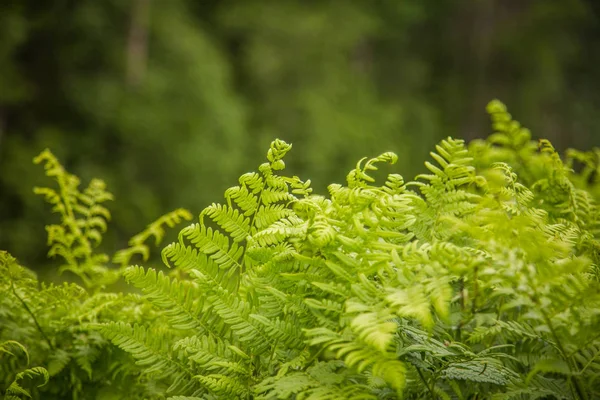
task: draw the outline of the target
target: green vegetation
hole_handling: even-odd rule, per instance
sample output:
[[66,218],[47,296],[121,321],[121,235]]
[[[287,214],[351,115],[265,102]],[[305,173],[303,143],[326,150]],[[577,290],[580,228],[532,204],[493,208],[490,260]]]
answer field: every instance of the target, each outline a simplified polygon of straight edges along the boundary
[[[429,172],[407,183],[398,173],[380,177],[382,164],[394,164],[399,158],[392,152],[358,162],[343,184],[330,184],[327,195],[314,195],[310,182],[283,173],[290,144],[275,139],[258,171],[241,175],[238,185],[225,191],[225,201],[205,207],[197,222],[181,229],[177,240],[161,250],[165,268],[130,265],[133,259],[147,260],[150,249],[146,241],[153,237],[159,245],[166,228],[192,218],[188,211],[180,209],[166,215],[130,240],[130,247],[116,253],[109,267],[109,256],[96,250],[111,216],[104,203],[112,198],[101,181],[93,180],[84,190],[47,149],[35,159],[56,182],[56,188],[36,188],[60,217],[60,222],[47,227],[50,256],[62,260],[59,270],[79,279],[78,283],[45,284],[6,252],[0,253],[0,391],[8,399],[314,399],[594,399],[600,397],[600,151],[568,151],[563,161],[548,140],[532,141],[529,131],[513,120],[499,101],[487,105],[495,132],[486,139],[469,142],[448,138],[440,142],[425,165]],[[134,290],[124,293],[114,289],[122,276]]]
[[372,1],[258,0],[2,0],[0,4],[0,246],[9,250],[43,277],[46,265],[44,232],[35,227],[51,223],[42,203],[31,195],[31,187],[42,185],[38,167],[27,162],[47,147],[75,174],[86,182],[101,176],[117,200],[111,206],[112,222],[100,250],[122,248],[141,225],[176,207],[199,210],[219,197],[239,175],[258,166],[273,137],[294,144],[294,155],[286,161],[293,174],[310,178],[316,191],[323,193],[330,182],[344,182],[346,173],[359,158],[393,148],[398,155],[397,169],[408,179],[422,172],[422,164],[436,143],[449,136],[471,140],[487,136],[488,123],[482,110],[491,98],[500,97],[541,137],[548,138],[561,153],[568,147],[587,149],[600,144],[600,67],[600,27],[597,0],[376,0]]

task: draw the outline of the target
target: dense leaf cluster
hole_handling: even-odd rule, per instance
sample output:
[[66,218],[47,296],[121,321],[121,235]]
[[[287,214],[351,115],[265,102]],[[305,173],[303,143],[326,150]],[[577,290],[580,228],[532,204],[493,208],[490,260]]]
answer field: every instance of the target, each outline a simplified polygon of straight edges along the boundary
[[[408,183],[398,174],[389,174],[380,185],[373,176],[380,164],[397,162],[393,152],[360,161],[347,177],[347,185],[331,184],[326,196],[313,194],[309,181],[284,175],[284,157],[292,146],[276,139],[258,171],[241,176],[238,185],[226,190],[224,204],[212,204],[201,212],[198,221],[180,230],[178,240],[162,249],[162,258],[168,269],[127,266],[135,253],[146,256],[145,240],[152,235],[161,238],[163,222],[171,225],[190,216],[181,210],[151,225],[114,258],[121,269],[109,269],[91,252],[108,216],[100,202],[110,197],[97,182],[82,192],[48,152],[43,155],[49,175],[56,176],[61,190],[39,189],[61,214],[61,224],[50,228],[51,254],[65,258],[65,269],[81,277],[86,289],[74,284],[40,286],[31,273],[2,252],[0,283],[9,295],[0,299],[0,322],[2,389],[9,396],[94,398],[255,399],[592,399],[600,397],[600,263],[599,152],[569,151],[564,162],[547,140],[532,141],[530,132],[513,120],[502,104],[494,100],[488,107],[495,133],[485,140],[470,142],[448,138],[440,143],[425,164],[429,172]],[[142,294],[114,294],[100,290],[120,274]],[[41,377],[47,385],[36,388],[31,377]]]

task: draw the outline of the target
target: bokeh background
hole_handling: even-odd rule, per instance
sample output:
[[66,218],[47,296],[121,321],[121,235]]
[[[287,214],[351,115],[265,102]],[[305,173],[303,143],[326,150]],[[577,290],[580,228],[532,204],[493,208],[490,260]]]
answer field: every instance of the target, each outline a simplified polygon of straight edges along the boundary
[[278,137],[294,144],[287,161],[290,173],[311,179],[321,192],[330,182],[341,182],[359,158],[394,150],[401,159],[392,169],[410,179],[423,170],[423,162],[436,142],[447,136],[471,139],[491,133],[484,105],[498,97],[523,124],[531,128],[535,137],[550,138],[558,149],[573,147],[585,150],[600,144],[600,0],[97,0],[1,0],[0,5],[0,248],[9,250],[25,264],[40,264],[45,256],[45,225],[55,220],[42,199],[33,195],[32,186],[48,184],[41,167],[32,165],[31,159],[47,146],[86,183],[93,177],[103,178],[115,196],[112,227],[104,245],[114,249],[126,246],[127,239],[160,215],[176,207],[185,207],[197,214],[205,205],[221,199],[224,189],[235,184],[238,176],[260,164],[271,140]]

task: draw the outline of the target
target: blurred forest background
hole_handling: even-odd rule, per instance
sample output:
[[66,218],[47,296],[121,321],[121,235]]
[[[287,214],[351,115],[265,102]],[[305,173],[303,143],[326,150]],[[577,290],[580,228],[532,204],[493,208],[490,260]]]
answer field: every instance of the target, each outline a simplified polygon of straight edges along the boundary
[[484,105],[494,97],[502,100],[522,123],[532,129],[534,137],[547,137],[560,149],[571,147],[586,149],[600,145],[600,0],[287,0],[1,0],[0,5],[0,249],[7,249],[28,265],[44,259],[45,225],[56,219],[41,198],[32,194],[32,186],[49,184],[40,166],[33,165],[31,159],[47,146],[86,184],[93,176],[104,179],[116,198],[107,246],[123,248],[128,238],[160,215],[177,207],[187,207],[196,214],[212,201],[221,201],[224,189],[237,183],[237,176],[260,165],[271,140],[278,137],[295,145],[288,159],[289,173],[312,179],[319,191],[331,182],[341,182],[359,158],[395,150],[401,159],[393,169],[409,180],[423,170],[423,163],[435,142],[447,136],[471,139],[491,133]]

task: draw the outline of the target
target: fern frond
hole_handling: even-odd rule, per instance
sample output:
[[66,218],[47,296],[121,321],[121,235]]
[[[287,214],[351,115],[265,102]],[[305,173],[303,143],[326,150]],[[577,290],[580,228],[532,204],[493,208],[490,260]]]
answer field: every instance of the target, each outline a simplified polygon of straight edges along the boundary
[[261,326],[255,320],[250,317],[251,305],[247,302],[229,294],[225,291],[218,291],[215,295],[210,297],[210,301],[213,303],[214,311],[231,329],[236,338],[250,348],[254,352],[259,353],[267,348],[272,343],[269,337],[263,331]]
[[180,243],[183,243],[183,239],[186,238],[201,252],[208,255],[221,268],[233,272],[240,270],[242,267],[240,259],[244,252],[244,247],[240,246],[234,242],[230,244],[229,237],[223,234],[218,231],[200,224],[193,224],[182,230],[180,234]]
[[202,211],[200,218],[201,223],[203,223],[203,216],[206,215],[219,225],[222,229],[230,235],[234,242],[240,242],[246,239],[250,234],[250,219],[246,217],[237,209],[227,207],[220,204],[213,203],[213,204]]
[[[367,158],[361,159],[357,164],[355,169],[350,172],[347,176],[348,188],[363,187],[367,187],[369,183],[373,183],[375,179],[368,175],[368,171],[374,171],[378,170],[377,163],[386,163],[393,164],[397,162],[398,158],[396,154],[391,152],[387,152],[380,155],[380,156],[367,160]],[[367,161],[363,167],[362,165],[366,159]]]
[[507,390],[501,393],[494,394],[491,398],[493,400],[497,400],[514,399],[519,400],[525,398],[534,400],[539,399],[544,399],[549,397],[561,400],[574,399],[572,393],[567,386],[564,381],[545,377],[538,375],[526,384],[523,382],[515,382],[508,385]]
[[345,378],[349,375],[348,371],[343,368],[343,364],[338,361],[332,361],[328,362],[318,362],[312,367],[308,368],[306,372],[294,372],[280,378],[267,378],[255,387],[256,399],[268,399],[277,398],[286,399],[293,398],[317,400],[322,399],[376,399],[370,388],[365,385],[353,383],[348,383],[344,384]]
[[489,383],[501,386],[505,386],[510,382],[518,377],[518,374],[502,365],[497,359],[491,358],[477,359],[454,363],[452,363],[446,368],[442,370],[441,379],[458,380],[463,380],[472,382]]
[[202,371],[219,373],[221,374],[226,373],[238,375],[249,375],[250,372],[248,362],[249,356],[237,349],[235,349],[220,338],[216,338],[205,336],[190,336],[176,342],[174,346],[174,351],[181,350],[187,354],[189,360]]
[[204,285],[213,285],[220,286],[227,290],[234,290],[237,286],[237,276],[232,276],[231,271],[220,268],[220,265],[207,255],[194,248],[178,243],[174,243],[165,247],[162,252],[163,261],[167,266],[171,266],[170,262],[174,263],[177,268],[192,275]]
[[302,335],[300,329],[298,329],[297,322],[290,318],[288,320],[274,319],[270,319],[260,314],[250,314],[249,317],[258,322],[264,326],[264,332],[273,342],[277,341],[285,344],[288,349],[298,349],[302,347]]
[[143,372],[148,375],[154,375],[159,378],[164,377],[172,377],[173,381],[167,392],[180,391],[188,391],[195,386],[195,382],[191,380],[193,373],[177,353],[173,353],[169,347],[169,335],[163,330],[149,330],[142,326],[136,324],[132,326],[122,322],[111,322],[98,326],[99,331],[115,345],[132,355],[136,360],[136,364],[143,368]]
[[34,193],[43,195],[48,203],[53,205],[53,211],[61,215],[61,223],[47,226],[49,251],[49,257],[60,256],[67,263],[60,267],[60,272],[69,271],[81,278],[86,287],[97,290],[102,287],[115,281],[118,277],[117,273],[108,269],[104,265],[109,259],[107,255],[102,253],[96,254],[93,249],[100,244],[103,235],[107,228],[107,222],[110,218],[110,213],[102,204],[113,199],[112,193],[107,192],[105,182],[94,178],[83,191],[79,190],[79,179],[65,170],[58,160],[47,148],[33,160],[36,164],[43,163],[47,176],[54,178],[58,185],[58,191],[51,188],[34,188]]
[[198,286],[191,282],[172,279],[164,275],[162,271],[151,269],[146,270],[138,266],[131,266],[124,271],[124,277],[135,286],[141,289],[148,300],[154,304],[157,308],[165,310],[169,325],[175,329],[184,330],[194,330],[201,334],[218,335],[222,334],[209,319],[210,314],[205,301],[206,297],[201,295]]
[[226,375],[218,374],[210,374],[208,375],[197,375],[193,377],[210,391],[219,397],[224,398],[245,398],[248,394],[248,390],[247,386],[244,382]]
[[151,250],[145,242],[151,237],[154,237],[156,247],[162,242],[165,234],[165,226],[172,228],[183,221],[190,221],[193,215],[186,209],[179,208],[162,216],[152,223],[148,225],[146,229],[130,239],[128,248],[117,251],[112,259],[113,263],[119,264],[123,267],[129,265],[131,258],[136,255],[140,255],[144,261],[147,261]]
[[[475,172],[475,168],[471,165],[473,158],[470,156],[463,140],[453,139],[449,137],[436,146],[437,152],[431,152],[430,154],[440,165],[441,169],[426,161],[425,165],[433,174],[426,174],[418,175],[417,179],[423,179],[429,182],[430,185],[436,187],[443,185],[448,190],[453,190],[462,186],[477,183]],[[424,184],[418,184],[425,195],[429,194],[428,200],[433,199],[433,195]]]
[[275,245],[281,243],[286,239],[291,238],[302,238],[306,236],[307,228],[305,221],[293,216],[278,220],[270,225],[270,226],[260,231],[253,235],[252,240],[261,246],[265,246]]
[[63,370],[69,363],[73,359],[70,353],[62,349],[58,349],[50,355],[49,360],[47,367],[48,372],[51,377],[57,375],[63,371]]
[[20,343],[14,340],[8,340],[0,343],[0,359],[3,355],[7,355],[12,357],[17,358],[19,353],[25,356],[26,360],[25,364],[28,365],[30,361],[29,354],[24,346]]
[[20,381],[28,379],[41,382],[36,385],[37,387],[41,387],[47,384],[49,380],[49,375],[46,369],[42,367],[33,367],[20,372],[16,376],[14,380],[8,387],[5,393],[8,398],[13,397],[19,399],[23,396],[30,398],[32,397],[28,390],[22,387]]
[[287,399],[292,398],[299,393],[303,393],[310,388],[318,385],[319,383],[308,375],[303,373],[292,373],[280,378],[268,378],[255,387],[255,391],[257,394],[256,399],[265,400],[274,398]]

